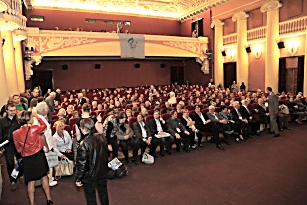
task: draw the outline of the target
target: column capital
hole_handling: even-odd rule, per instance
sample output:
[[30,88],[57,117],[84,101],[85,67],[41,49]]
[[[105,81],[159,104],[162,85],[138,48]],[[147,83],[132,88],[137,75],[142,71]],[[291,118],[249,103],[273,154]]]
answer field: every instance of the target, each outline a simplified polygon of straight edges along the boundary
[[220,20],[214,20],[213,22],[212,20],[211,27],[211,28],[218,27],[220,27],[224,25],[224,24],[225,23]]
[[246,20],[249,16],[246,12],[242,11],[240,12],[235,13],[232,17],[232,21],[234,22],[242,20]]
[[271,0],[265,3],[261,6],[260,10],[262,13],[267,12],[271,12],[283,6],[282,5],[278,0]]

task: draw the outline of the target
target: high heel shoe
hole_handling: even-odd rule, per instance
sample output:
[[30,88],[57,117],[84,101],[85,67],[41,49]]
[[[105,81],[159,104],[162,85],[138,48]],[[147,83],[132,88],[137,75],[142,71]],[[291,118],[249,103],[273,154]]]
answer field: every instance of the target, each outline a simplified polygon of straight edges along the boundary
[[46,204],[48,205],[52,205],[53,203],[53,201],[49,200],[47,200]]

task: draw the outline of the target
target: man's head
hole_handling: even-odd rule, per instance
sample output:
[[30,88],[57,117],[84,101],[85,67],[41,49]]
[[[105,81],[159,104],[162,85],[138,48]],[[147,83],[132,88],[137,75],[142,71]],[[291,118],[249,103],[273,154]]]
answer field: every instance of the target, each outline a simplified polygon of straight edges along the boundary
[[215,110],[215,107],[211,105],[212,106],[208,106],[210,107],[208,108],[210,113],[212,113],[213,114]]
[[258,98],[258,104],[262,105],[263,103],[263,99],[262,98]]
[[248,106],[249,102],[249,101],[245,99],[246,100],[242,100],[241,102],[243,106]]
[[167,108],[169,108],[170,104],[167,102],[165,102],[166,109]]
[[170,113],[170,115],[172,119],[176,119],[177,117],[177,112],[174,110],[173,109]]
[[35,88],[32,92],[32,96],[37,97],[39,96],[39,89]]
[[12,97],[12,99],[15,105],[19,105],[20,103],[20,98],[18,94],[14,94]]
[[194,107],[194,109],[196,113],[200,113],[201,111],[200,112],[200,107],[197,103]]
[[47,104],[45,103],[47,102],[41,102],[37,104],[36,107],[37,113],[43,116],[47,115],[49,110],[49,108]]
[[153,115],[154,117],[154,119],[159,119],[160,115],[160,112],[157,110],[155,110]]
[[78,93],[78,99],[81,100],[79,99],[83,98],[83,94],[82,93]]
[[177,104],[176,107],[177,110],[181,110],[182,108],[181,104]]
[[60,94],[61,92],[61,91],[58,87],[56,90],[56,93]]
[[138,122],[142,122],[143,121],[143,117],[142,114],[138,114],[137,116],[137,120]]
[[53,99],[54,98],[56,97],[56,93],[55,92],[51,92],[50,95]]
[[182,111],[183,115],[183,117],[187,118],[188,116],[189,118],[189,113],[188,109],[183,109],[183,113]]
[[233,107],[237,109],[239,109],[240,105],[238,101],[234,101],[236,102],[233,102]]
[[13,118],[16,114],[16,105],[13,103],[8,103],[6,106],[6,110],[8,118]]
[[271,87],[267,87],[266,90],[267,93],[271,93],[272,92],[272,88]]

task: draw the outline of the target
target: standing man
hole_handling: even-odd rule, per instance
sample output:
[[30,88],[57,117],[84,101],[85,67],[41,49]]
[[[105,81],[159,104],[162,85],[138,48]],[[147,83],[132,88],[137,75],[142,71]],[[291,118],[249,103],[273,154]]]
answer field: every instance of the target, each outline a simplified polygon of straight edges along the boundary
[[4,142],[5,140],[9,140],[9,143],[3,148],[5,149],[4,153],[7,165],[7,171],[10,179],[11,185],[11,190],[13,191],[17,189],[17,179],[11,177],[11,174],[14,169],[15,165],[14,161],[14,157],[15,155],[17,160],[21,158],[21,156],[16,150],[13,139],[13,132],[18,129],[20,128],[19,124],[16,117],[16,106],[12,103],[10,103],[6,105],[6,116],[0,118],[0,143]]
[[278,127],[276,119],[279,111],[279,106],[278,97],[274,94],[276,93],[272,92],[272,88],[271,87],[267,87],[266,92],[269,94],[267,100],[268,98],[268,105],[270,120],[270,124],[271,130],[269,131],[276,133],[272,136],[274,137],[278,137],[280,136]]
[[56,93],[55,92],[51,92],[49,96],[45,99],[45,101],[47,104],[49,108],[48,115],[48,122],[51,123],[52,121],[52,113],[54,110],[54,101],[56,97]]
[[77,152],[75,185],[79,187],[83,186],[86,199],[88,205],[96,205],[96,188],[97,188],[100,201],[102,205],[109,205],[107,186],[107,180],[106,176],[108,171],[108,144],[106,138],[101,134],[94,134],[95,127],[94,122],[91,118],[86,118],[80,121],[80,127],[81,131],[86,137],[81,142]]
[[[51,130],[50,125],[44,116],[45,116],[48,114],[49,108],[46,102],[41,102],[37,104],[36,108],[37,114],[38,112],[38,117],[43,120],[46,125],[46,129],[45,129],[44,133],[48,147],[50,151],[53,151],[54,144],[53,141],[52,131]],[[49,186],[53,186],[57,185],[57,181],[55,181],[52,179],[53,173],[53,168],[52,166],[49,170],[48,176],[49,180]]]

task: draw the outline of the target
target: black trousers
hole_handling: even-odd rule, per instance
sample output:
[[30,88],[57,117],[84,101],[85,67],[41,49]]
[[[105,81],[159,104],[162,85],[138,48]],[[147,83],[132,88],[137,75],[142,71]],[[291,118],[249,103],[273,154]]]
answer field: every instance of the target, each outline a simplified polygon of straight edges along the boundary
[[133,150],[133,160],[137,160],[139,145],[134,139],[129,138],[128,140],[120,140],[119,146],[122,147],[123,153],[125,157],[126,161],[127,160],[129,159],[128,154],[128,146],[131,146]]
[[164,148],[167,140],[168,142],[168,143],[166,147],[166,150],[169,152],[171,149],[171,147],[174,142],[174,137],[172,136],[168,137],[164,137],[160,138],[153,137],[153,139],[154,139],[159,143],[153,144],[152,145],[152,150],[154,153],[156,149],[160,144],[160,153],[164,153]]
[[189,141],[190,146],[193,146],[195,143],[201,144],[202,137],[202,133],[201,132],[197,132],[196,135],[198,139],[196,143],[195,139],[195,132],[191,131],[189,131],[190,133],[189,137],[190,135],[190,143]]
[[235,121],[234,130],[236,130],[237,128],[239,135],[244,134],[242,135],[247,135],[247,123],[246,125],[243,121],[239,120],[240,121]]
[[107,182],[106,175],[104,176],[100,176],[96,179],[90,179],[87,181],[83,183],[84,191],[86,199],[87,205],[97,205],[96,196],[96,190],[97,188],[99,198],[101,205],[108,205],[109,203],[107,187]]
[[181,142],[183,142],[184,146],[184,148],[188,148],[190,141],[190,140],[192,133],[191,133],[188,135],[182,132],[176,134],[179,134],[181,138],[179,139],[178,139],[174,136],[175,141],[176,145],[176,149],[179,150],[181,145]]
[[[14,156],[16,156],[16,159],[21,159],[21,157],[20,153],[16,152],[18,151],[16,150],[13,142],[9,142],[7,146],[5,147],[5,151],[4,153],[7,165],[7,170],[10,180],[10,182],[17,182],[17,179],[14,179],[12,176],[11,178],[11,174],[15,167]],[[19,170],[19,176],[23,175],[22,174],[22,170]],[[21,166],[20,168],[22,169]]]
[[[154,154],[155,150],[159,143],[158,139],[156,138],[152,138],[151,141],[150,151],[149,152],[151,155]],[[147,143],[141,139],[139,139],[139,144],[141,148],[141,155],[140,157],[141,159],[146,149],[147,145]]]
[[203,125],[197,127],[197,129],[198,129],[203,132],[212,132],[213,136],[212,138],[212,142],[217,144],[221,142],[220,137],[219,139],[219,134],[222,130],[220,129],[216,123],[212,122],[208,123],[207,123]]
[[259,131],[260,127],[260,121],[256,119],[250,119],[249,121],[248,119],[248,123],[247,127],[248,131],[249,134],[253,134],[257,132],[258,129]]
[[110,140],[109,140],[112,147],[112,156],[113,158],[118,157],[118,147],[117,138],[115,135],[112,139],[111,137]]

